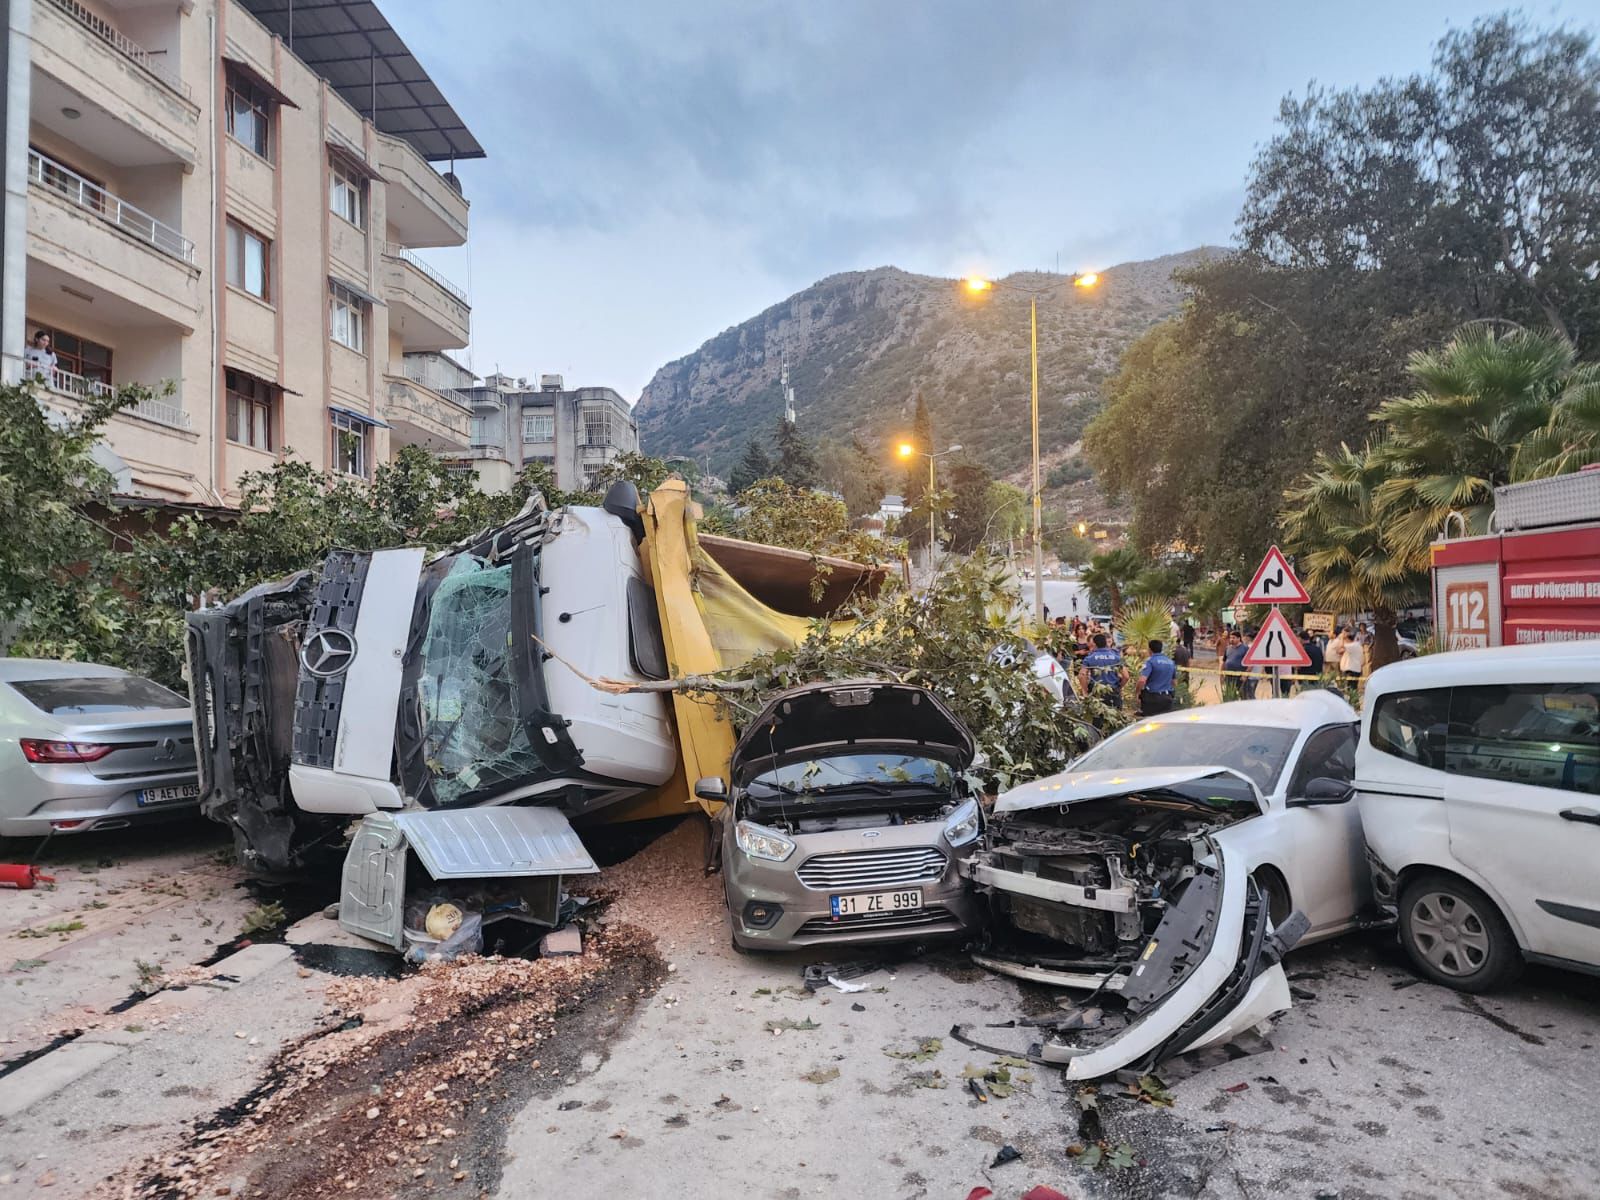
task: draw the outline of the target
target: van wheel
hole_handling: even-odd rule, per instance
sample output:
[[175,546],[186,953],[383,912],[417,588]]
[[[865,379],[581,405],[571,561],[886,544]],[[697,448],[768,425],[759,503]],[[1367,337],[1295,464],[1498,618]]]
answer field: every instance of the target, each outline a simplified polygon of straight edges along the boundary
[[1435,982],[1468,993],[1486,992],[1510,983],[1519,975],[1524,964],[1511,930],[1493,902],[1477,888],[1456,877],[1440,873],[1425,873],[1405,884],[1399,900],[1399,936],[1402,944],[1417,970]]

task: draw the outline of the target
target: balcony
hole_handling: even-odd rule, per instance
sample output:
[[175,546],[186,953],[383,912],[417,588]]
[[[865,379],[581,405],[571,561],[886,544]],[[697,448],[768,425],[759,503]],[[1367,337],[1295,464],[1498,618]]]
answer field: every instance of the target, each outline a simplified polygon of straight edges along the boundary
[[378,167],[387,188],[386,205],[387,220],[405,245],[419,247],[463,245],[467,240],[469,202],[407,142],[400,138],[378,134]]
[[30,151],[29,161],[28,266],[30,291],[36,278],[50,281],[120,324],[170,324],[191,333],[197,327],[202,295],[194,245],[177,230],[46,157]]
[[[188,432],[192,432],[192,424],[188,415],[181,406],[168,399],[142,398],[136,403],[121,409],[118,415],[133,417],[172,429]],[[42,380],[50,391],[60,396],[75,400],[114,395],[116,389],[98,380],[89,379],[62,369],[51,369],[48,380]]]
[[463,290],[420,261],[404,247],[392,243],[384,245],[383,274],[384,298],[391,308],[390,323],[391,332],[399,332],[404,352],[440,351],[465,347],[468,343],[470,324],[470,309]]
[[[31,114],[34,120],[118,166],[141,166],[162,163],[195,164],[199,137],[199,109],[173,58],[147,49],[101,16],[74,0],[35,0],[32,27],[34,76]],[[173,37],[177,36],[178,13],[172,11]],[[63,108],[78,112],[77,118],[65,118]]]
[[391,446],[416,445],[434,451],[460,451],[468,447],[471,421],[469,404],[457,393],[435,390],[408,376],[388,375],[386,419],[391,427]]

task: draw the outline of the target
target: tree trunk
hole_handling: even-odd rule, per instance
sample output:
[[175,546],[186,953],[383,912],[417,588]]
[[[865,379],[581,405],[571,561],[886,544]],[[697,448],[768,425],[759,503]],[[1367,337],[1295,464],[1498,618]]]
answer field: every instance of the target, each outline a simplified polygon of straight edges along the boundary
[[1122,599],[1119,585],[1115,582],[1111,582],[1108,586],[1112,620],[1114,625],[1120,622],[1122,610]]
[[1399,659],[1399,650],[1397,636],[1397,614],[1393,609],[1385,606],[1375,606],[1373,610],[1374,630],[1374,637],[1370,655],[1370,669],[1375,670]]

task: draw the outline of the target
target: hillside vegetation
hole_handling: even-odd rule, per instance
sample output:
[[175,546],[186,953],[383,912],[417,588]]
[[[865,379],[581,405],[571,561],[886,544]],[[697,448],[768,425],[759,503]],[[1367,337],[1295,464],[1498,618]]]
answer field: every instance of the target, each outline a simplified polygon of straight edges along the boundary
[[725,476],[751,437],[769,438],[782,405],[779,368],[787,359],[802,431],[819,442],[858,436],[868,448],[882,448],[909,429],[916,393],[924,395],[938,443],[960,442],[972,457],[998,477],[1024,478],[1029,456],[1028,295],[1016,288],[1040,291],[1041,439],[1048,468],[1056,467],[1057,489],[1093,489],[1075,451],[1085,425],[1101,408],[1100,384],[1114,371],[1121,353],[1138,335],[1177,312],[1182,297],[1171,273],[1219,251],[1203,249],[1109,268],[1095,290],[1074,288],[1070,277],[1041,273],[1014,274],[982,301],[967,300],[954,281],[885,268],[834,275],[705,342],[698,350],[660,369],[641,395],[637,412],[643,443],[651,454],[710,454],[714,471]]

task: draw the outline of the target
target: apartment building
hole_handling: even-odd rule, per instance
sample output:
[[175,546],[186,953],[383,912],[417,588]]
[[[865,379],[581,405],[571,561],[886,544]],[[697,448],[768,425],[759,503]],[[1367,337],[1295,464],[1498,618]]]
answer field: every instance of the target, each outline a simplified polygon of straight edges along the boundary
[[130,382],[171,390],[114,418],[105,440],[118,461],[118,490],[140,497],[217,504],[236,500],[239,476],[291,454],[330,471],[366,476],[404,444],[457,454],[469,448],[471,404],[452,384],[473,379],[442,354],[468,345],[470,310],[465,292],[417,257],[415,249],[465,244],[469,207],[453,172],[453,163],[484,151],[373,3],[355,0],[33,0],[20,20],[13,0],[11,31],[27,40],[26,77],[7,79],[7,105],[27,104],[27,220],[23,314],[8,302],[5,322],[25,321],[21,335],[50,334],[55,365],[25,364],[52,404],[69,410],[76,398]]
[[623,453],[639,449],[637,425],[631,408],[619,393],[609,387],[566,388],[562,375],[541,375],[535,388],[525,379],[496,374],[488,376],[481,386],[463,389],[473,403],[471,454],[467,458],[478,472],[481,486],[488,491],[505,490],[523,466],[537,461],[553,468],[557,485],[565,491],[588,488],[598,470]]

